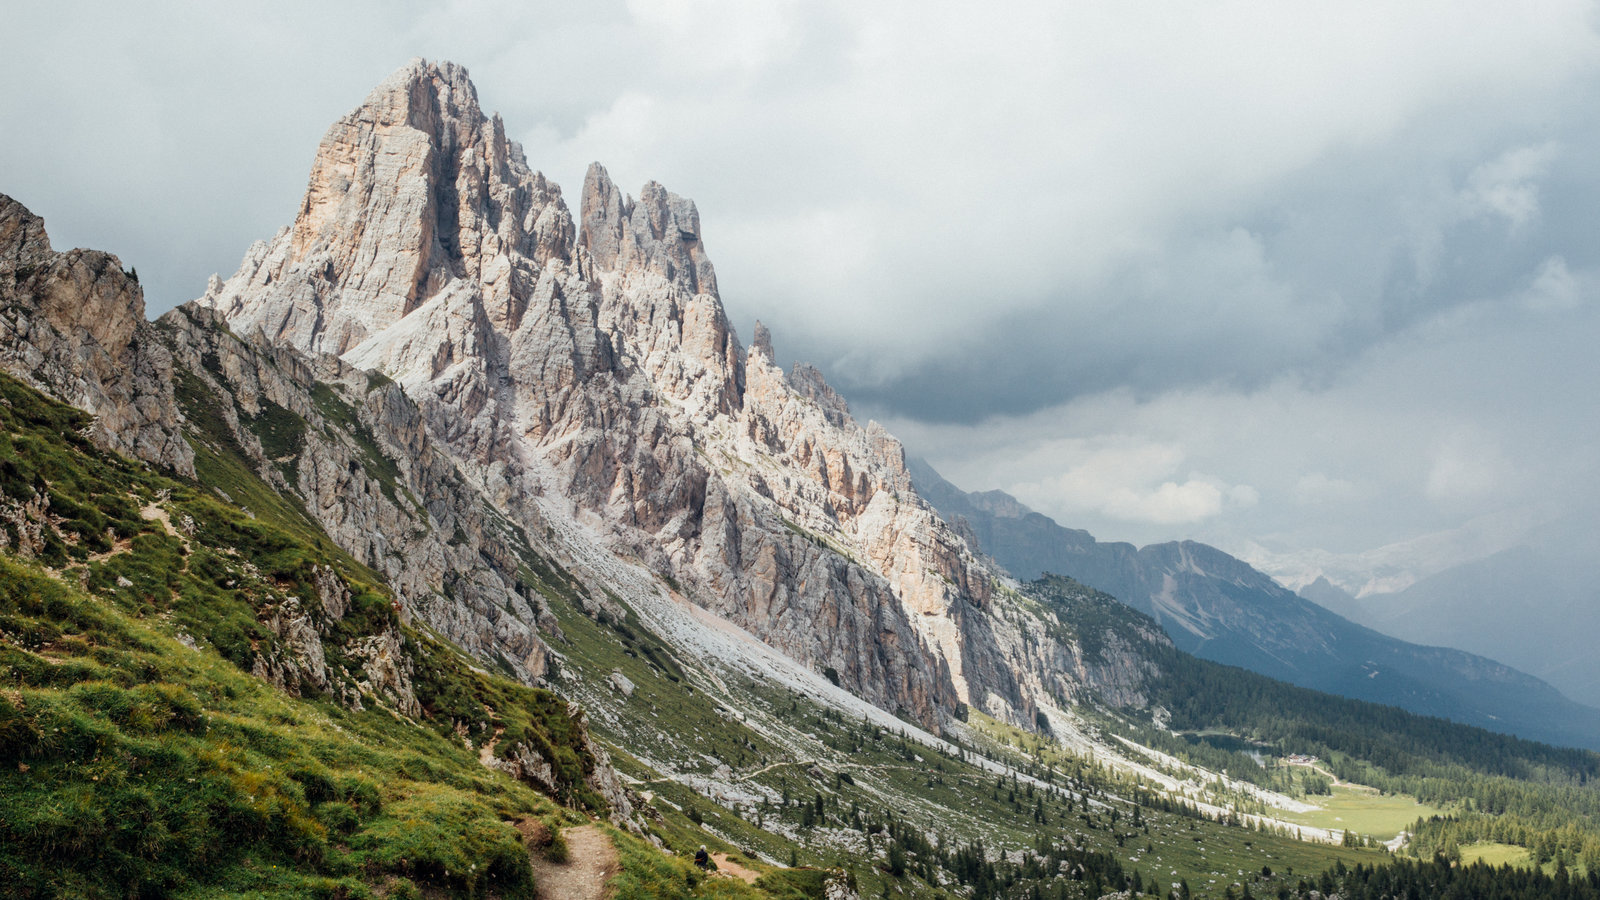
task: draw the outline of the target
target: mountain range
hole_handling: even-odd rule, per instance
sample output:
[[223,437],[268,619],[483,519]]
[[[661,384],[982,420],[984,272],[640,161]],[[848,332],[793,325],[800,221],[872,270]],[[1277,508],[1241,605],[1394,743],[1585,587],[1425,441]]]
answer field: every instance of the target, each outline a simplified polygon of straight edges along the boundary
[[[148,322],[136,274],[107,252],[53,249],[41,219],[0,196],[0,412],[5,426],[0,488],[0,700],[0,874],[19,896],[161,895],[215,889],[273,896],[549,896],[574,847],[608,847],[621,896],[850,897],[876,889],[925,896],[1097,896],[1210,873],[1309,896],[1273,868],[1386,862],[1371,833],[1299,820],[1322,774],[1262,764],[1263,751],[1325,758],[1337,776],[1443,805],[1486,795],[1589,812],[1586,798],[1556,792],[1600,774],[1600,757],[1294,688],[1245,672],[1559,743],[1600,747],[1600,716],[1532,678],[1471,654],[1406,644],[1339,618],[1220,551],[1190,542],[1137,549],[1061,528],[1003,494],[964,494],[918,463],[876,422],[861,423],[814,366],[777,367],[772,335],[758,323],[747,348],[729,325],[694,203],[651,181],[631,197],[591,165],[575,213],[480,104],[463,67],[413,60],[326,132],[295,219],[194,300]],[[707,880],[685,860],[704,841],[750,878]],[[1554,852],[1600,865],[1600,832],[1552,836]]]
[[[1484,657],[1449,648],[1408,643],[1356,623],[1313,601],[1317,596],[1336,604],[1339,596],[1320,583],[1303,598],[1247,564],[1215,548],[1189,540],[1139,547],[1121,542],[1101,543],[1084,531],[1065,528],[1001,491],[966,493],[947,482],[927,463],[915,460],[909,465],[919,492],[1000,565],[1020,579],[1034,579],[1047,572],[1067,575],[1112,595],[1156,619],[1177,646],[1200,657],[1248,669],[1298,685],[1556,743],[1600,748],[1600,712],[1571,700],[1545,682]],[[1425,632],[1442,639],[1450,629],[1437,628]]]

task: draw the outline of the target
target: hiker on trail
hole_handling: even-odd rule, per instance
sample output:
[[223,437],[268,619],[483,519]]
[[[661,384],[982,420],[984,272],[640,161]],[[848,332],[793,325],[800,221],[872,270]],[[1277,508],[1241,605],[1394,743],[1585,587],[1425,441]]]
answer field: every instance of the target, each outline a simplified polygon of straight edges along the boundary
[[694,859],[695,864],[702,869],[706,869],[710,863],[709,855],[705,845],[701,845],[695,854]]

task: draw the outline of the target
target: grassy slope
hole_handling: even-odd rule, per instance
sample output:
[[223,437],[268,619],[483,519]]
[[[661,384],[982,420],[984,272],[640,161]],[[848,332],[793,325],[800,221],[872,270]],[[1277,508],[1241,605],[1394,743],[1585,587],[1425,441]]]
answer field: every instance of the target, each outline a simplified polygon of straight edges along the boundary
[[[203,466],[242,494],[258,515],[90,447],[79,435],[85,417],[0,376],[0,492],[8,504],[48,494],[52,518],[36,560],[0,553],[0,894],[7,896],[367,896],[376,888],[404,897],[415,884],[450,895],[532,896],[531,871],[516,821],[539,818],[548,828],[586,817],[478,763],[478,744],[497,729],[538,734],[577,766],[557,775],[576,804],[594,800],[580,784],[586,764],[577,723],[560,698],[476,671],[453,650],[422,634],[404,631],[423,719],[407,719],[369,692],[359,712],[320,696],[291,697],[247,673],[258,657],[280,647],[258,620],[262,611],[291,598],[312,608],[315,566],[333,567],[351,592],[351,610],[341,621],[325,623],[323,639],[337,682],[353,696],[361,692],[358,660],[344,657],[342,640],[400,626],[385,590],[222,449],[203,446]],[[140,514],[158,509],[174,522],[193,521],[191,536]],[[6,544],[15,548],[19,527],[6,524]]]
[[362,896],[365,886],[403,875],[458,892],[493,883],[511,896],[528,894],[530,871],[519,836],[506,820],[559,814],[546,797],[480,767],[469,749],[379,708],[356,714],[330,703],[289,698],[213,653],[190,649],[174,639],[170,622],[115,606],[64,585],[36,568],[0,560],[3,608],[9,626],[48,636],[29,648],[7,643],[0,675],[9,688],[0,712],[4,727],[0,880],[14,896],[112,896],[168,892],[214,897],[247,890],[262,896]]
[[[801,864],[842,867],[854,873],[865,897],[887,890],[918,896],[966,892],[952,852],[981,839],[991,861],[1004,849],[995,896],[1026,896],[1033,885],[1077,897],[1087,885],[1065,888],[1055,876],[1037,874],[1034,861],[1067,844],[1113,859],[1123,872],[1137,870],[1145,881],[1188,880],[1199,896],[1221,896],[1231,881],[1251,882],[1257,896],[1335,864],[1381,864],[1389,857],[1377,850],[1324,846],[1196,818],[1150,798],[1131,827],[1142,785],[1125,780],[1054,743],[975,715],[964,735],[964,760],[946,756],[811,703],[784,690],[695,660],[677,659],[635,622],[597,623],[555,602],[570,643],[560,648],[571,668],[595,674],[618,669],[637,687],[632,698],[590,695],[585,702],[613,713],[596,716],[597,730],[618,748],[619,765],[653,792],[661,817],[653,827],[668,845],[686,850],[701,842],[768,863],[781,862],[790,847]],[[1326,808],[1305,814],[1304,822],[1384,839],[1438,808],[1419,806],[1411,797],[1339,788],[1331,798],[1307,797]],[[974,752],[1041,775],[1054,768],[1053,784],[1109,804],[1089,812],[1051,792],[1017,792],[969,763]],[[896,821],[916,827],[938,846],[931,854],[905,843],[909,864],[903,877],[890,875],[889,829]],[[1214,755],[1226,764],[1261,768],[1250,756],[1177,739],[1205,761]],[[1215,801],[1247,811],[1262,811],[1250,797],[1220,789]],[[1264,867],[1275,873],[1271,879],[1253,879]],[[684,781],[699,781],[703,794],[687,788]],[[717,763],[726,763],[732,772],[717,775]],[[1298,784],[1291,771],[1285,787]]]

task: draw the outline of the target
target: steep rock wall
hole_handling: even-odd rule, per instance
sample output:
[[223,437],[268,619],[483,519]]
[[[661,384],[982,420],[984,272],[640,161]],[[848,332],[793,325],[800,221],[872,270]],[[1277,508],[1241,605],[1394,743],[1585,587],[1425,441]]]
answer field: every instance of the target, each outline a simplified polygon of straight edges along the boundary
[[497,118],[486,118],[461,67],[415,60],[389,79],[324,137],[298,217],[271,241],[253,246],[233,278],[214,281],[199,303],[222,314],[234,330],[383,372],[417,404],[426,434],[499,509],[523,524],[556,514],[660,574],[673,592],[742,626],[784,653],[819,670],[829,668],[865,699],[934,726],[962,702],[1029,724],[1039,702],[1061,696],[1060,672],[1081,672],[1038,614],[997,589],[997,577],[914,491],[900,444],[873,422],[862,427],[814,368],[778,369],[765,328],[747,353],[728,324],[694,204],[652,182],[635,199],[619,191],[600,165],[589,168],[576,225],[557,187],[532,170]]

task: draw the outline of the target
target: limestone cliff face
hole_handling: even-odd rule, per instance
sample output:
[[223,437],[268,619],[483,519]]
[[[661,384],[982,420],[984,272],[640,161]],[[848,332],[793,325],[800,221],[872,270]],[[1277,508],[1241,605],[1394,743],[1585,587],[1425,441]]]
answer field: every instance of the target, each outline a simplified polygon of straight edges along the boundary
[[[543,676],[554,617],[518,574],[570,551],[557,535],[587,535],[621,558],[645,563],[679,599],[706,607],[878,704],[934,726],[960,702],[1026,724],[1040,705],[1091,692],[1111,702],[1139,702],[1140,669],[1089,657],[1053,614],[1017,596],[914,491],[901,445],[875,423],[861,424],[813,366],[780,370],[764,326],[746,352],[726,319],[694,204],[651,182],[634,199],[619,191],[601,166],[590,167],[576,225],[557,188],[531,169],[498,120],[483,116],[463,69],[416,61],[387,81],[325,137],[295,224],[250,250],[237,274],[151,327],[136,282],[106,253],[51,251],[41,222],[9,199],[0,208],[0,360],[12,371],[95,414],[104,445],[193,476],[197,449],[206,460],[233,453],[306,511],[336,542],[392,584],[404,610],[476,656],[532,682]],[[282,608],[268,618],[285,645],[305,650],[263,662],[263,678],[320,690],[315,611]],[[376,634],[363,657],[374,683],[403,684],[405,665],[395,641]],[[607,583],[596,569],[575,592],[600,606]]]
[[863,698],[934,725],[960,701],[1029,723],[1038,701],[1061,694],[1047,668],[1062,664],[1044,621],[997,588],[995,576],[913,490],[901,445],[874,423],[857,424],[843,401],[810,366],[779,370],[764,327],[747,353],[728,324],[694,204],[652,182],[630,198],[595,164],[586,177],[576,227],[557,187],[532,170],[497,118],[484,117],[464,69],[416,60],[389,79],[325,136],[297,219],[270,242],[255,245],[234,277],[213,283],[199,303],[225,316],[232,330],[311,353],[325,352],[393,379],[418,409],[420,433],[513,521],[536,525],[554,516],[660,573],[682,598],[713,610],[798,660],[833,671]]
[[51,394],[96,416],[93,439],[102,446],[185,475],[194,475],[192,452],[181,434],[182,420],[172,393],[172,362],[145,319],[142,291],[134,277],[124,272],[118,257],[98,251],[76,249],[62,253],[52,250],[42,221],[10,197],[0,195],[0,356],[0,367]]

